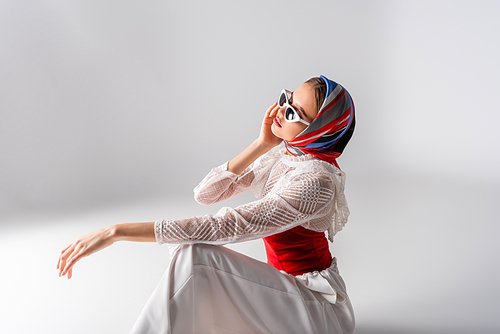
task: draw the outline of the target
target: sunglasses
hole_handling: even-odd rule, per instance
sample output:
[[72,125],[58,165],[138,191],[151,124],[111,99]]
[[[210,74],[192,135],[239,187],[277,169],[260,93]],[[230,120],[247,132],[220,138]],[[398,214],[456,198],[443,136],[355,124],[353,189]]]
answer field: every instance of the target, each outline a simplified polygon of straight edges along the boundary
[[284,106],[286,106],[287,107],[284,114],[285,118],[286,121],[291,122],[300,122],[307,125],[311,124],[302,119],[294,108],[290,105],[289,100],[289,94],[290,94],[287,90],[283,89],[279,97],[278,101],[278,105],[280,108]]

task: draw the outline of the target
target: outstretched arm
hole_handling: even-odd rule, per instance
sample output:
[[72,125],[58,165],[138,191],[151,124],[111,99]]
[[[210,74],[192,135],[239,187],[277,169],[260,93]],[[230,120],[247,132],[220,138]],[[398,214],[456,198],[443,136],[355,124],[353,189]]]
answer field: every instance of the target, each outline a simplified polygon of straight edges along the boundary
[[137,223],[119,224],[90,233],[80,238],[67,247],[62,251],[58,261],[57,268],[59,271],[59,276],[67,275],[68,279],[72,277],[72,270],[74,265],[80,260],[111,245],[117,241],[155,242],[154,222],[148,222],[146,223]]
[[[59,276],[66,276],[71,279],[73,266],[80,260],[94,253],[112,245],[115,242],[121,240],[143,242],[156,242],[154,229],[155,223],[151,222],[147,223],[137,223],[119,224],[93,232],[80,238],[64,249],[61,253],[58,261],[57,268],[59,271]],[[228,162],[228,171],[239,174],[259,157],[281,143],[282,140],[274,135],[271,130],[271,126],[278,111],[277,103],[274,103],[266,112],[263,121],[259,137],[253,143],[237,156]]]

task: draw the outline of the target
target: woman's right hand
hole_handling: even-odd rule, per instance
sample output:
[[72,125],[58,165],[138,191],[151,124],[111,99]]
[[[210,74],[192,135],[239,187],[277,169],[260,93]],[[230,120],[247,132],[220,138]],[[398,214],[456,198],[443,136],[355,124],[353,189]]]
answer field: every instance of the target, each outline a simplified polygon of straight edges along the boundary
[[113,244],[114,242],[112,228],[97,230],[80,238],[64,249],[61,253],[58,261],[57,268],[59,271],[59,276],[67,275],[68,279],[72,277],[72,270],[74,265],[83,258],[88,256]]
[[278,145],[281,143],[282,139],[274,135],[271,129],[274,119],[277,115],[279,108],[276,101],[272,106],[268,108],[265,114],[262,124],[260,134],[258,139],[259,143],[265,146],[273,147]]

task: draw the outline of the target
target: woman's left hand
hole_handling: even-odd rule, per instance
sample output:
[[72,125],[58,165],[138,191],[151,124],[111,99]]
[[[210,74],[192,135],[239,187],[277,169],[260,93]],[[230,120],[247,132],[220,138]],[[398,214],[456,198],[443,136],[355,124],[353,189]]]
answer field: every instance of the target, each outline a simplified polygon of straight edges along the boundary
[[80,238],[67,247],[62,251],[58,261],[57,268],[59,271],[59,276],[63,276],[67,274],[68,279],[72,277],[72,271],[73,267],[79,260],[105,248],[112,245],[114,243],[113,236],[113,232],[111,228],[106,228],[91,233]]

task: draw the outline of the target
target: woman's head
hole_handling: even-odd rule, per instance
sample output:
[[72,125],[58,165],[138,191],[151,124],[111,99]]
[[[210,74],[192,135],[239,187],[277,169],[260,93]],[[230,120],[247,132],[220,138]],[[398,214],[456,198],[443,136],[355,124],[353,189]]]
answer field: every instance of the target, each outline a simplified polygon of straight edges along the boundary
[[[307,81],[293,92],[286,90],[280,95],[280,99],[286,99],[285,104],[280,103],[280,109],[272,128],[273,133],[280,138],[287,140],[291,140],[304,130],[315,118],[324,101],[327,90],[326,82],[319,77],[313,77]],[[287,117],[286,112],[290,105],[292,110],[287,112],[296,112],[299,119],[294,122],[286,122]]]
[[285,140],[291,140],[296,137],[299,133],[303,132],[307,127],[315,118],[319,109],[317,106],[316,95],[314,88],[309,83],[305,83],[292,92],[284,89],[279,99],[279,110],[271,128],[272,131],[276,136]]
[[[272,129],[275,135],[283,139],[289,152],[295,155],[311,154],[336,165],[335,159],[340,155],[352,136],[355,124],[354,105],[349,93],[340,85],[321,75],[310,79],[289,95],[289,100],[279,111]],[[284,116],[289,105],[293,108],[305,122],[287,122]]]

